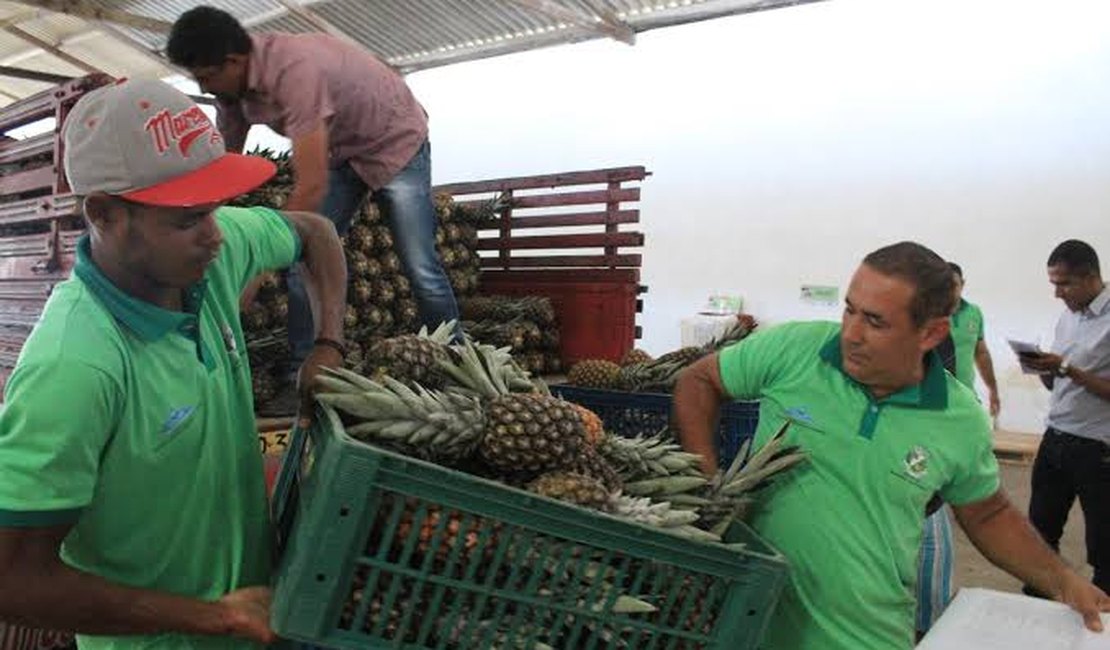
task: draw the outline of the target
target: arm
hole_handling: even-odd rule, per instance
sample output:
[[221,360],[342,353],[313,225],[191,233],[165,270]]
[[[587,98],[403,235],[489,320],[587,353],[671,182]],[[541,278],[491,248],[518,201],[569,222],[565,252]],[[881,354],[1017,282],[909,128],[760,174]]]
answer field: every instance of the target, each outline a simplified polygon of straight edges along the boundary
[[67,525],[47,528],[0,528],[0,619],[42,628],[71,630],[79,633],[107,635],[152,634],[171,632],[202,635],[230,635],[270,644],[277,638],[268,626],[269,588],[255,587],[234,592],[217,601],[207,602],[164,593],[122,586],[71,568],[59,559],[59,549],[71,526]]
[[674,424],[677,428],[682,446],[689,452],[702,455],[702,470],[709,475],[715,474],[717,465],[717,455],[715,437],[715,426],[721,403],[727,398],[719,370],[718,354],[712,354],[701,359],[682,371],[676,382],[673,395],[674,413]]
[[[1110,401],[1110,378],[1102,377],[1091,372],[1070,365],[1066,376],[1094,395],[1104,400]],[[1041,375],[1042,381],[1051,391],[1056,376],[1063,360],[1060,355],[1046,353],[1039,355],[1023,357],[1024,363],[1033,369],[1051,374]]]
[[1014,507],[1002,490],[998,490],[991,496],[973,503],[952,507],[958,521],[978,550],[994,564],[1042,592],[1070,606],[1082,615],[1088,628],[1101,632],[1100,611],[1110,611],[1110,598],[1072,570],[1046,545],[1024,516]]
[[993,368],[993,363],[989,350],[986,345],[985,340],[979,338],[975,350],[975,362],[980,375],[988,388],[989,394],[989,405],[991,416],[997,416],[1000,409],[1000,401],[996,379]]
[[322,122],[318,127],[301,136],[294,137],[292,143],[293,150],[292,157],[294,187],[283,209],[290,211],[320,211],[326,194],[328,178],[328,131]]
[[242,152],[250,126],[245,117],[239,104],[216,101],[217,117],[217,127],[225,142],[226,151],[236,153]]
[[[302,243],[305,282],[318,338],[324,338],[343,342],[343,323],[346,307],[347,270],[342,243],[332,223],[319,215],[306,212],[285,212],[285,216],[293,226]],[[303,396],[302,413],[312,413],[311,394],[321,367],[337,367],[343,365],[343,355],[333,347],[317,345],[306,359],[299,373],[298,380]]]

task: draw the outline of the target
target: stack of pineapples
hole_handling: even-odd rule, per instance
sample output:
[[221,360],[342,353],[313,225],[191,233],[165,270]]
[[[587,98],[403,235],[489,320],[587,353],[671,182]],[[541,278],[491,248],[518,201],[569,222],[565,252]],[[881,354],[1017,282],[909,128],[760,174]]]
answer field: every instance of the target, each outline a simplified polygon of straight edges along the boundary
[[[766,446],[756,457],[776,462],[766,476],[764,464],[744,465],[744,457],[718,478],[703,475],[699,457],[682,451],[667,435],[630,439],[606,433],[600,420],[588,410],[548,394],[546,387],[515,363],[506,349],[468,341],[459,345],[448,345],[452,326],[444,325],[435,332],[388,338],[377,343],[369,353],[374,362],[363,375],[343,368],[330,371],[318,400],[339,412],[350,436],[418,458],[485,476],[548,496],[663,528],[693,539],[717,539],[729,521],[721,518],[744,492],[781,466],[789,466],[801,458],[792,450],[778,450],[775,444]],[[748,480],[753,472],[761,478]]]
[[535,375],[558,374],[562,369],[559,329],[554,308],[550,298],[538,296],[527,296],[515,297],[496,295],[478,295],[460,299],[460,311],[464,320],[464,329],[476,339],[509,349],[517,362]]
[[[348,265],[348,307],[344,322],[348,351],[346,364],[357,371],[366,363],[369,350],[380,340],[399,333],[414,331],[419,321],[419,313],[409,280],[402,271],[400,259],[395,249],[392,234],[375,205],[368,200],[359,209],[343,241]],[[437,218],[436,247],[457,297],[463,301],[477,290],[480,267],[477,245],[477,228],[496,211],[498,204],[456,205],[450,195],[435,196]],[[274,340],[284,337],[288,300],[283,279],[276,277],[268,279],[242,317],[248,348],[252,349],[252,370],[255,374],[255,402],[260,404],[273,395],[272,372],[287,371],[289,347],[276,345]],[[276,175],[266,184],[236,199],[232,204],[242,206],[263,206],[279,209],[284,206],[293,185],[293,172],[288,152],[277,154],[269,150],[257,150],[252,154],[270,158],[278,168]]]
[[[795,448],[783,445],[782,431],[753,455],[744,448],[731,466],[712,475],[703,474],[700,457],[682,450],[667,433],[631,439],[609,433],[591,411],[548,394],[546,386],[516,364],[506,349],[475,343],[449,344],[451,323],[434,331],[383,339],[371,351],[376,363],[362,374],[343,369],[328,370],[317,398],[325,408],[336,410],[347,434],[372,445],[498,481],[515,488],[674,534],[678,544],[693,541],[719,544],[729,524],[743,517],[751,494],[805,457]],[[501,522],[394,494],[381,502],[368,542],[367,556],[397,558],[426,570],[473,576],[484,585],[510,583],[532,574],[537,582],[550,581],[562,564],[548,565],[527,547],[510,546],[505,552],[515,560],[493,561],[498,537],[516,535]],[[357,577],[341,617],[340,627],[352,628],[362,599],[371,598],[362,630],[412,642],[424,637],[405,611],[422,609],[428,595],[417,589],[396,594],[397,600],[379,598],[386,591],[367,570]],[[690,585],[691,606],[682,608],[684,619],[657,621],[681,629],[706,631],[714,617],[697,608],[707,594]],[[622,608],[647,616],[659,615],[643,585],[615,583]],[[560,600],[596,597],[596,579],[612,569],[591,562],[592,577],[560,583]],[[540,635],[541,647],[563,647],[561,638]],[[454,627],[448,621],[429,627],[439,633]],[[490,628],[490,634],[511,634],[511,629]]]

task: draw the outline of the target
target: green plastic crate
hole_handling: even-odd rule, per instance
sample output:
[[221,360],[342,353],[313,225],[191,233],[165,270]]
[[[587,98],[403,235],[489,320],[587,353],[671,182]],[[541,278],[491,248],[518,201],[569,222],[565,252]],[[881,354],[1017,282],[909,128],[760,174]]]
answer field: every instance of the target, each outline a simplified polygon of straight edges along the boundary
[[[375,649],[597,648],[743,650],[757,647],[787,575],[785,560],[744,525],[733,526],[726,541],[745,544],[742,549],[686,541],[669,534],[550,500],[491,481],[375,448],[346,436],[334,411],[322,410],[310,432],[298,431],[283,465],[274,496],[274,512],[282,554],[272,606],[272,627],[282,637],[336,648]],[[653,613],[618,613],[617,597],[625,593],[657,606]],[[600,574],[615,588],[606,593]]]

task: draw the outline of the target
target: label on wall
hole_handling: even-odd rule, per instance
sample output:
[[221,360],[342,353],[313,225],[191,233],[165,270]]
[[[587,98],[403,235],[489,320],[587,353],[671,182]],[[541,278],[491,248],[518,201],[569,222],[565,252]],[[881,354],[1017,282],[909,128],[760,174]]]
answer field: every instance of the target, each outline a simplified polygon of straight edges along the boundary
[[820,285],[802,285],[800,297],[803,303],[812,305],[829,306],[835,306],[839,304],[839,292],[838,287],[834,286]]

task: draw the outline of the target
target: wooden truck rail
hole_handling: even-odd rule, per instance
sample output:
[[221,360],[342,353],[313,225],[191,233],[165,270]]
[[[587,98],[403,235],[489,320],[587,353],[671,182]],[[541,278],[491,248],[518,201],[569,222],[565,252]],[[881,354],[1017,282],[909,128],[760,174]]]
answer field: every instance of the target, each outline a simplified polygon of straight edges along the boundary
[[639,222],[640,183],[651,174],[643,167],[635,166],[439,185],[435,191],[449,193],[463,206],[477,207],[498,196],[504,205],[496,220],[479,229],[478,249],[482,255],[481,294],[546,295],[552,299],[560,324],[565,365],[584,358],[620,359],[640,335],[634,318],[642,306],[638,296],[647,289],[639,285],[644,237],[641,232],[621,228]]

